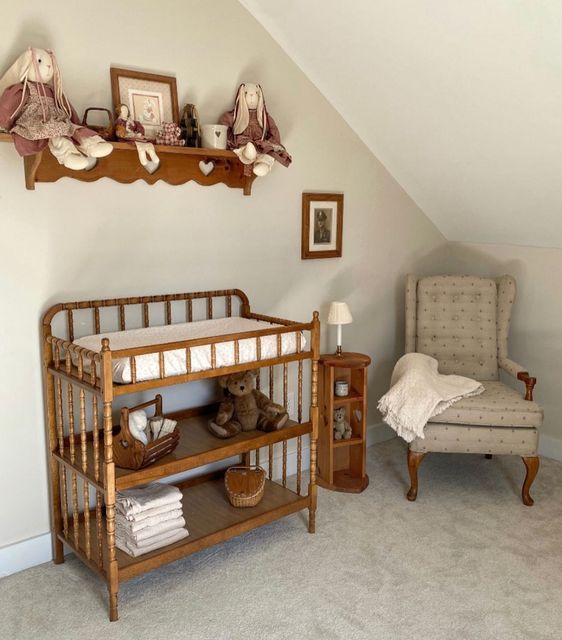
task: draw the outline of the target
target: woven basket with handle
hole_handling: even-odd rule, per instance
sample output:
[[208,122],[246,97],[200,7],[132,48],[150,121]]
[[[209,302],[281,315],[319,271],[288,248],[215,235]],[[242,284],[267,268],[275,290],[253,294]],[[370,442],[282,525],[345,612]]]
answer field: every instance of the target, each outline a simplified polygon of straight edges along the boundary
[[263,468],[257,465],[250,466],[234,466],[227,469],[225,476],[225,487],[231,504],[235,507],[252,507],[257,505],[262,499],[264,494],[266,473]]
[[178,426],[169,434],[145,444],[133,437],[129,429],[129,413],[155,405],[155,416],[162,416],[162,396],[158,393],[154,399],[131,408],[124,407],[121,411],[120,427],[114,429],[113,440],[113,457],[115,464],[119,467],[138,470],[147,466],[174,451],[178,444],[180,436]]

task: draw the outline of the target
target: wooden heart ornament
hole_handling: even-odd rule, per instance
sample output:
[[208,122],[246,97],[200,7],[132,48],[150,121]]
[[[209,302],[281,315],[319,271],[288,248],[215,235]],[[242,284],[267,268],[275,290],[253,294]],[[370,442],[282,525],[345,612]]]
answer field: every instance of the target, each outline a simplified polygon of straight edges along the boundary
[[201,160],[199,163],[199,168],[203,175],[207,176],[211,174],[215,167],[215,165],[213,161],[207,161]]

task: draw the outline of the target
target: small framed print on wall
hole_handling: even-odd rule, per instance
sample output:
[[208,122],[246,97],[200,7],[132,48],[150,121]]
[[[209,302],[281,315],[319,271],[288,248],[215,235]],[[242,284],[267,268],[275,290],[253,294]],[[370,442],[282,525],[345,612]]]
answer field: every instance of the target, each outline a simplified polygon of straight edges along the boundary
[[110,70],[112,90],[112,97],[115,109],[120,104],[127,104],[132,119],[141,123],[145,129],[146,137],[150,139],[155,137],[163,122],[172,122],[179,123],[179,112],[176,81],[174,77],[154,74],[112,67]]
[[302,234],[301,259],[333,258],[342,256],[343,210],[344,194],[310,193],[302,193]]

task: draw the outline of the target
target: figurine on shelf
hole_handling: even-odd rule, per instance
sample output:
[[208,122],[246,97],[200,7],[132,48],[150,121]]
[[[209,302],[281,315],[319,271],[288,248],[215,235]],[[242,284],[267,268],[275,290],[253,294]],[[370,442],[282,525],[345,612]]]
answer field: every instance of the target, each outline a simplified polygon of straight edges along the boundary
[[116,110],[115,133],[116,138],[121,141],[134,143],[137,149],[140,163],[149,173],[154,173],[159,166],[160,160],[155,150],[154,146],[145,136],[145,130],[142,124],[131,117],[128,105],[124,104],[119,104]]
[[61,74],[53,52],[30,47],[17,59],[0,80],[0,126],[9,131],[13,138],[16,149],[21,156],[33,155],[48,147],[59,163],[72,170],[92,169],[97,159],[109,155],[113,150],[112,145],[105,141],[94,131],[81,125],[77,114],[63,92]]
[[268,113],[260,84],[242,83],[238,89],[234,109],[222,115],[219,122],[228,127],[228,147],[234,151],[245,166],[244,174],[249,175],[253,172],[256,176],[264,176],[269,173],[275,160],[286,167],[292,162],[291,157],[281,143],[279,131],[272,117]]
[[352,429],[349,423],[346,419],[346,413],[345,408],[341,407],[334,410],[333,427],[333,434],[335,440],[346,440],[351,438],[352,434]]
[[185,139],[187,147],[192,147],[196,148],[201,147],[201,135],[199,123],[199,116],[195,105],[191,104],[186,104],[184,108],[180,121],[183,138]]
[[143,126],[139,121],[135,121],[130,115],[129,107],[125,104],[119,104],[116,110],[115,131],[115,135],[118,140],[127,141],[131,141],[135,140],[142,141],[147,141],[145,134],[145,130]]

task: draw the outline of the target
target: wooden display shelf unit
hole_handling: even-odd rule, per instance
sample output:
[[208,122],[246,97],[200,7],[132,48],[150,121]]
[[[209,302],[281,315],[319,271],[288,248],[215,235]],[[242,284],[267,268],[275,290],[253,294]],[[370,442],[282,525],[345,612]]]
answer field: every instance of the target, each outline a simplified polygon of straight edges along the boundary
[[[123,142],[110,142],[115,149],[108,157],[99,159],[96,165],[89,171],[72,171],[61,165],[47,149],[37,154],[23,157],[26,189],[34,191],[36,183],[50,183],[66,177],[85,182],[93,182],[105,177],[126,185],[142,179],[149,184],[153,184],[161,180],[172,185],[180,185],[193,180],[204,187],[222,183],[231,188],[243,189],[244,195],[251,195],[252,184],[256,175],[244,175],[244,166],[232,151],[224,150],[155,145],[156,151],[160,159],[160,165],[156,171],[151,174],[143,168],[139,161],[135,145]],[[0,133],[0,142],[12,142],[11,136],[6,133]],[[209,167],[213,165],[212,171],[206,176],[201,170],[200,163]]]
[[[319,362],[319,403],[320,409],[318,455],[318,472],[317,483],[324,488],[343,492],[358,493],[362,491],[368,486],[369,480],[366,470],[366,425],[367,403],[367,368],[371,361],[368,356],[356,353],[342,353],[341,355],[327,354],[321,356]],[[350,439],[335,440],[333,436],[333,420],[334,410],[340,407],[346,408],[346,419],[352,427],[352,435]],[[346,397],[335,396],[335,380],[345,380],[348,384],[349,392]]]

